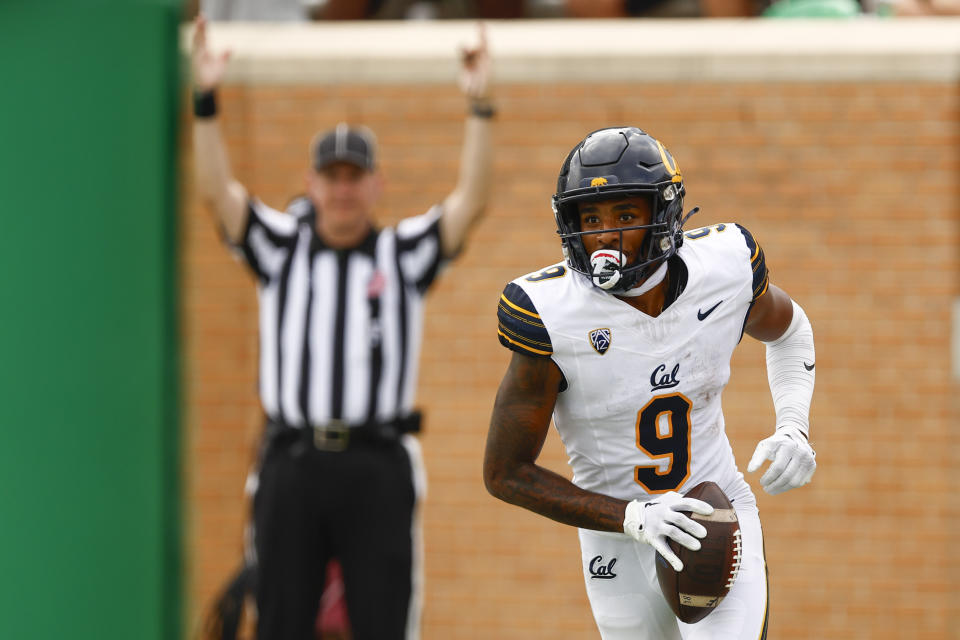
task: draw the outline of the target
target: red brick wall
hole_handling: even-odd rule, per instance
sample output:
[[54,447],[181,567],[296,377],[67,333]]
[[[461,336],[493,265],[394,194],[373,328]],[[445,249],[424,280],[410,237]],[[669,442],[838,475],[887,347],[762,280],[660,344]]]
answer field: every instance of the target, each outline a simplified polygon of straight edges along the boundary
[[[431,484],[424,512],[427,580],[423,638],[597,638],[584,592],[575,531],[492,499],[482,487],[481,462],[489,413],[509,353],[497,345],[495,312],[498,293],[509,279],[560,258],[548,201],[564,154],[588,131],[612,124],[637,124],[666,143],[684,169],[689,204],[703,207],[691,225],[737,220],[749,228],[764,246],[773,280],[803,305],[815,328],[819,377],[812,410],[812,436],[820,466],[811,486],[776,497],[759,494],[771,581],[771,638],[948,638],[954,633],[960,565],[950,542],[960,525],[960,506],[950,485],[951,471],[960,467],[958,383],[950,380],[950,304],[960,293],[960,94],[956,84],[836,84],[733,83],[499,87],[494,194],[488,215],[475,229],[468,248],[429,296],[419,398],[428,415],[423,442]],[[198,205],[191,189],[189,140],[186,135],[183,240],[187,390],[188,554],[192,564],[188,592],[193,622],[239,559],[245,511],[242,486],[260,424],[256,394],[256,304],[252,280],[219,243],[209,214]],[[277,208],[302,189],[307,143],[314,132],[343,119],[368,124],[378,133],[387,188],[378,218],[385,224],[423,211],[453,188],[465,105],[453,87],[333,87],[233,87],[222,92],[223,121],[236,175],[255,193]],[[742,466],[774,424],[761,344],[746,338],[735,356],[724,409],[734,450]],[[542,463],[568,475],[560,441],[551,433]]]

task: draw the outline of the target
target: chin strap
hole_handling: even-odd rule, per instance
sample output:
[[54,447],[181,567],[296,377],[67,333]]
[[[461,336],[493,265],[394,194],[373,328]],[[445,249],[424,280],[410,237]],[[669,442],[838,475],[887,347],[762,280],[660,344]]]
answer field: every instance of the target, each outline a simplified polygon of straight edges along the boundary
[[699,207],[695,207],[685,215],[681,221],[680,225],[681,229],[690,218],[701,210]]
[[623,292],[617,292],[615,295],[626,297],[637,297],[647,293],[663,281],[666,276],[668,268],[667,262],[665,259],[658,269],[653,273],[639,286]]

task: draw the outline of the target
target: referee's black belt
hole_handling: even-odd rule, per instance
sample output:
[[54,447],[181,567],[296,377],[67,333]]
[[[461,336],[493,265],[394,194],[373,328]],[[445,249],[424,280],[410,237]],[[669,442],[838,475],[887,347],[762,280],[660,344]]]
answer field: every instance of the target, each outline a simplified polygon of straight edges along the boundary
[[422,415],[419,411],[415,411],[391,421],[382,422],[350,423],[340,420],[332,420],[320,425],[294,426],[270,419],[267,426],[269,439],[274,443],[302,442],[313,446],[316,450],[336,452],[359,448],[385,446],[397,443],[404,433],[415,433],[420,431]]

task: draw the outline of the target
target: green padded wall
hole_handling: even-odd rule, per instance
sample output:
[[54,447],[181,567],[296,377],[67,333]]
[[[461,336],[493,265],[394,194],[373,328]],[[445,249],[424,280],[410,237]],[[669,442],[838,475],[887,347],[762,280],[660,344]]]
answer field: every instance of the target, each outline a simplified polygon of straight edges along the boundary
[[0,639],[165,640],[181,637],[181,585],[177,323],[175,257],[176,173],[175,169],[179,2],[58,2],[1,0],[0,11],[0,323]]

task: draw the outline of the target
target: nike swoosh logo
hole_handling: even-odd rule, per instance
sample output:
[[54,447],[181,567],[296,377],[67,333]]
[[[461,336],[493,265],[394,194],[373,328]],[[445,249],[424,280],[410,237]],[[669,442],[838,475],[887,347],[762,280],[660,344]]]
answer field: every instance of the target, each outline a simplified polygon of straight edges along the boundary
[[812,371],[815,367],[815,361],[813,364],[809,364],[809,365],[805,362],[802,363],[807,371]]
[[699,308],[697,314],[698,320],[702,321],[706,319],[723,301],[722,299],[721,301],[717,303],[712,307],[705,312],[700,311]]

